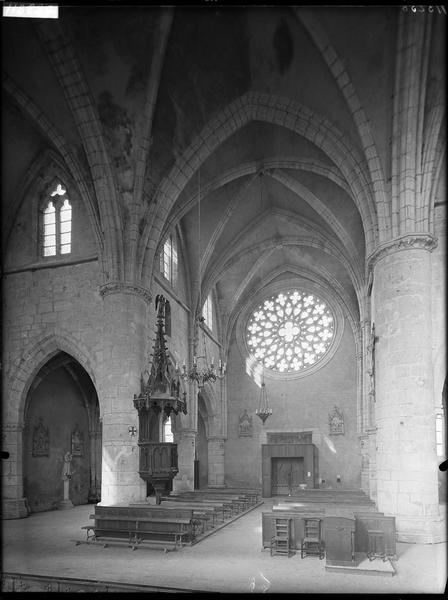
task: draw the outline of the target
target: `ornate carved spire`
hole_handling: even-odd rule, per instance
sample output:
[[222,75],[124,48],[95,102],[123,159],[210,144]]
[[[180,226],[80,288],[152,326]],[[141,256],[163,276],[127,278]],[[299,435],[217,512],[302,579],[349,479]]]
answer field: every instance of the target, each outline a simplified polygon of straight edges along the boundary
[[167,417],[173,412],[177,414],[180,410],[186,415],[186,393],[180,391],[180,380],[175,368],[167,352],[167,345],[165,335],[165,324],[166,306],[168,302],[163,295],[157,295],[156,299],[157,321],[157,326],[148,380],[145,382],[143,374],[141,378],[141,392],[139,396],[134,395],[134,406],[139,411],[152,409],[157,412],[164,411]]

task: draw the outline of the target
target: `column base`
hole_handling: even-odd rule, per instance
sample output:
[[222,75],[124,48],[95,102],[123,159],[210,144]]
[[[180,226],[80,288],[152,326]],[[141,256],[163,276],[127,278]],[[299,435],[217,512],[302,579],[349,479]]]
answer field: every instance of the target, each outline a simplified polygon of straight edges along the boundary
[[207,489],[222,489],[227,488],[227,486],[224,482],[224,484],[209,484],[207,485]]
[[397,516],[396,519],[397,537],[397,541],[407,543],[414,543],[431,544],[445,542],[447,541],[446,516],[441,516],[430,520],[424,517],[419,517]]
[[29,516],[29,510],[27,500],[26,498],[22,498],[18,499],[2,499],[2,517],[4,520],[15,519],[19,519],[24,518]]
[[74,508],[74,506],[70,499],[66,499],[68,500],[62,500],[59,505],[57,509],[62,510]]
[[190,479],[185,476],[182,477],[178,479],[175,477],[173,480],[173,492],[193,491],[194,489],[194,480]]

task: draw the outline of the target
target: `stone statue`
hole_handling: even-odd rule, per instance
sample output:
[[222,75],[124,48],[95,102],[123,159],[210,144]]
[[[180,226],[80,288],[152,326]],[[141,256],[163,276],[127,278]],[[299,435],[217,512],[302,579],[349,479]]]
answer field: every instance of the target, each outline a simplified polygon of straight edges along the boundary
[[65,482],[71,479],[71,467],[72,455],[70,452],[66,452],[64,456],[64,464],[63,469],[62,478]]
[[61,509],[66,509],[74,507],[72,502],[71,502],[69,493],[70,489],[70,481],[72,477],[71,468],[72,455],[70,452],[66,452],[64,456],[64,462],[62,474],[63,486],[63,500],[60,502],[59,507]]

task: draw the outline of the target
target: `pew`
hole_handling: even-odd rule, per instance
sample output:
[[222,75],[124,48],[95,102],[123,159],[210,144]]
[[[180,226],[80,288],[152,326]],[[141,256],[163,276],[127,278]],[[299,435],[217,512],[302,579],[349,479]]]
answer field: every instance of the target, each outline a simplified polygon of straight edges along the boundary
[[143,543],[154,546],[162,546],[166,553],[169,547],[176,549],[183,546],[187,542],[193,543],[196,535],[195,528],[197,522],[194,517],[193,510],[179,508],[175,510],[143,507],[121,506],[95,506],[95,513],[90,515],[90,519],[94,519],[94,525],[83,526],[87,534],[87,542],[102,542],[105,548],[110,542],[123,545],[125,543],[134,550]]
[[166,501],[178,502],[179,503],[192,502],[198,507],[207,505],[215,508],[222,513],[222,519],[225,520],[226,516],[232,517],[233,511],[233,507],[231,503],[227,501],[221,502],[216,500],[200,499],[194,499],[187,497],[177,496],[173,496],[162,496],[162,504]]
[[170,499],[175,497],[192,500],[201,500],[203,499],[207,501],[221,502],[227,504],[236,514],[248,508],[249,504],[249,498],[243,495],[225,494],[218,492],[210,492],[203,490],[205,491],[179,492],[170,494]]
[[292,518],[291,529],[291,548],[296,550],[300,549],[300,543],[304,533],[304,519],[317,517],[323,519],[322,537],[327,551],[327,564],[340,565],[352,565],[356,564],[355,555],[365,554],[372,560],[376,557],[397,559],[396,550],[396,541],[395,518],[386,516],[382,513],[371,511],[353,513],[351,509],[334,510],[327,507],[327,513],[331,509],[331,515],[326,514],[325,510],[316,507],[298,506],[291,505],[291,509],[287,511],[287,504],[280,503],[273,506],[272,512],[262,512],[262,532],[263,548],[268,548],[274,532],[274,521],[279,515]]
[[172,502],[168,500],[164,500],[162,504],[157,506],[168,509],[175,510],[180,508],[182,509],[193,510],[193,519],[200,521],[202,525],[202,533],[207,528],[214,528],[217,516],[219,515],[220,509],[219,507],[209,506],[202,504],[198,504],[186,502],[180,502],[178,501]]
[[176,503],[173,505],[158,505],[144,504],[145,505],[140,504],[130,504],[128,510],[129,516],[140,518],[142,515],[146,516],[166,518],[168,517],[192,519],[194,535],[195,537],[198,526],[201,525],[202,530],[204,530],[204,524],[210,520],[210,516],[204,513],[206,512],[197,510],[192,506],[181,505]]
[[384,561],[388,558],[397,559],[396,548],[396,536],[395,517],[391,516],[385,516],[384,513],[377,512],[373,513],[367,512],[365,513],[355,513],[355,546],[357,551],[365,553],[371,559],[376,556],[381,557]]

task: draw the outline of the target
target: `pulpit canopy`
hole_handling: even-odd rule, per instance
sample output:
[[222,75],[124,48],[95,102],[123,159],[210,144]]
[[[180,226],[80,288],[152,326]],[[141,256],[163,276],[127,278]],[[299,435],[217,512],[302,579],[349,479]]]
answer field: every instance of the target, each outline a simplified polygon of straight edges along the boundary
[[157,295],[156,299],[157,321],[157,326],[149,374],[146,382],[142,373],[141,380],[141,389],[139,395],[134,394],[134,405],[140,416],[146,412],[152,411],[159,413],[163,411],[167,418],[173,413],[177,415],[179,411],[187,415],[186,400],[186,392],[181,392],[180,378],[174,365],[168,354],[165,336],[165,318],[167,301],[163,295]]

